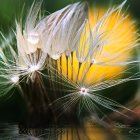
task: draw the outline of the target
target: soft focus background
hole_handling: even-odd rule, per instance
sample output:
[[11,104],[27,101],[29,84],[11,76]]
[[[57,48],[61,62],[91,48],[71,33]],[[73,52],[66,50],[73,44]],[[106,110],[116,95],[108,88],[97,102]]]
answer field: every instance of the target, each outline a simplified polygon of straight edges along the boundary
[[[15,29],[15,19],[20,17],[21,19],[22,11],[25,13],[28,11],[25,9],[29,9],[31,4],[32,4],[33,0],[0,0],[0,31],[6,34],[13,29]],[[24,103],[21,98],[20,95],[16,94],[13,94],[13,96],[7,100],[1,101],[0,102],[0,121],[17,121],[21,119],[21,118],[25,116],[23,115],[25,111],[24,107]],[[44,0],[42,8],[43,9],[45,14],[53,12],[64,7],[65,6],[71,3],[78,1],[79,0]],[[140,22],[140,0],[128,0],[127,5],[129,5],[129,10],[127,11],[130,11],[132,16],[139,22]],[[133,83],[125,84],[124,84],[118,87],[115,90],[122,92],[122,91],[128,94],[135,94],[136,91],[137,93],[138,86],[138,82],[131,82]],[[106,6],[112,4],[118,4],[122,2],[122,0],[86,0],[90,3],[96,2],[102,5]]]

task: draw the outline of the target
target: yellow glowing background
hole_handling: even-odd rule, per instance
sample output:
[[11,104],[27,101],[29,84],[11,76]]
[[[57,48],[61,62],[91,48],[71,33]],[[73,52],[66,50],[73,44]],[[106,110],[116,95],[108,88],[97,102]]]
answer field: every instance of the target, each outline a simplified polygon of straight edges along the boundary
[[[58,134],[58,140],[68,140],[66,139],[70,140],[74,139],[78,140],[76,139],[83,140],[81,139],[97,140],[107,140],[111,138],[110,131],[105,128],[103,128],[99,126],[97,126],[94,124],[91,125],[91,122],[86,122],[84,125],[84,129],[78,128],[63,128],[64,130],[64,132],[62,136],[61,135],[59,136]],[[115,131],[117,132],[117,130],[115,130],[115,127],[113,131],[112,130],[112,135],[113,137],[113,133],[116,137],[116,139],[119,140],[124,140],[124,138],[118,135],[118,136],[115,135]],[[114,130],[114,133],[113,132]]]
[[[95,60],[98,62],[108,62],[115,63],[124,62],[131,58],[132,57],[133,49],[131,45],[136,43],[137,37],[135,33],[136,33],[136,27],[133,21],[130,16],[125,16],[125,14],[121,11],[117,10],[105,18],[100,29],[100,33],[104,33],[102,40],[106,40],[108,37],[108,41],[102,49],[102,51],[99,55],[98,52]],[[82,83],[82,82],[87,86],[99,81],[107,79],[112,79],[117,76],[117,77],[121,75],[120,73],[126,69],[126,66],[104,66],[96,64],[92,64],[92,67],[89,62],[85,63],[84,61],[81,66],[79,71],[79,64],[78,60],[76,56],[76,52],[73,53],[73,59],[70,55],[67,62],[66,56],[64,54],[62,57],[60,62],[60,58],[58,61],[58,66],[59,72],[61,68],[61,70],[62,74],[75,82]],[[93,29],[98,21],[102,18],[107,10],[103,8],[91,8],[89,11],[89,23],[87,22],[85,26],[86,30],[86,37],[84,31],[81,36],[79,50],[81,49],[83,40],[84,41],[86,41],[86,39],[89,35],[89,25],[90,23],[90,28]],[[87,44],[84,55],[88,52],[86,52],[89,48],[89,44]],[[94,37],[94,32],[93,35]]]

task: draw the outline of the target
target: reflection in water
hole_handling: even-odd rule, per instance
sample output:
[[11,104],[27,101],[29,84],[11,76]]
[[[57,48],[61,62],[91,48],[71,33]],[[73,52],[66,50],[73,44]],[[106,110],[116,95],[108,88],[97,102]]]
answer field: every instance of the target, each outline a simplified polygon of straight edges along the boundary
[[[61,128],[54,127],[43,129],[27,129],[19,128],[19,125],[17,124],[1,123],[0,126],[0,140],[109,140],[109,134],[106,134],[106,133],[103,128],[100,127],[95,125],[93,126],[89,126],[89,127],[84,129],[78,128],[73,128],[69,126]],[[118,123],[116,123],[112,129],[114,133],[116,136],[116,140],[139,140],[140,138],[140,128],[135,128],[130,126],[124,125],[122,125]],[[91,131],[92,129],[92,133]],[[91,136],[92,134],[92,138]]]

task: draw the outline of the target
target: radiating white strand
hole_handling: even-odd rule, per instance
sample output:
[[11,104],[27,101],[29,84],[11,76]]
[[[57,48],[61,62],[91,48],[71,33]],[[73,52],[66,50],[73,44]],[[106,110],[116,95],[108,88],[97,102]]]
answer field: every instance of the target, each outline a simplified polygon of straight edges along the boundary
[[[109,34],[109,35],[105,37],[106,33],[108,32],[106,28],[108,21],[111,15],[115,12],[117,12],[117,16],[116,18],[120,16],[120,13],[126,2],[126,0],[123,3],[117,7],[109,8],[106,13],[102,16],[100,20],[97,19],[97,22],[93,28],[91,28],[89,23],[87,20],[88,29],[88,30],[86,29],[87,27],[85,27],[83,32],[85,37],[82,39],[84,40],[82,44],[82,46],[80,46],[77,48],[76,55],[80,63],[81,62],[88,61],[90,58],[91,63],[93,63],[101,65],[126,65],[135,62],[140,62],[140,60],[138,59],[133,61],[129,60],[125,60],[121,62],[116,59],[119,57],[121,57],[122,53],[126,53],[129,51],[133,50],[139,46],[139,40],[138,38],[134,41],[126,44],[120,47],[125,47],[124,49],[119,51],[116,51],[116,54],[108,54],[107,56],[107,52],[102,51],[104,47],[104,46],[108,45],[114,41],[115,39],[115,42],[119,42],[124,40],[127,36],[128,35],[127,31],[126,34],[121,37],[121,41],[119,36],[122,34],[117,34],[118,37],[112,38],[112,35],[116,30],[119,25],[127,19],[128,15],[127,16],[125,12],[122,16],[121,14],[121,19],[118,19],[117,23],[115,24],[112,30]],[[134,31],[136,32],[132,33],[138,37],[140,35],[136,35],[138,34],[138,31]],[[135,25],[135,22],[131,22],[130,28],[132,28],[133,25]],[[101,32],[101,28],[104,24],[104,32]],[[104,62],[106,60],[104,59],[109,59],[108,61]],[[87,32],[89,32],[89,34],[87,37]],[[99,57],[99,59],[97,58],[95,57]],[[129,46],[127,47],[124,46]]]
[[[25,75],[25,74],[30,77],[34,77],[35,73],[36,72],[44,69],[44,68],[46,61],[47,54],[45,50],[44,43],[42,40],[41,36],[37,30],[36,31],[36,27],[39,21],[37,21],[38,19],[38,15],[41,7],[42,1],[38,2],[34,2],[32,5],[28,15],[27,16],[25,24],[25,26],[23,27],[17,22],[16,25],[16,30],[17,48],[18,56],[16,62],[17,67],[19,64],[20,68],[20,71],[24,72],[21,74]],[[22,30],[23,29],[23,32]],[[34,74],[31,74],[32,73]]]
[[41,1],[34,1],[29,11],[28,15],[26,19],[25,26],[25,31],[27,35],[34,30],[35,27],[37,23],[36,24],[38,17],[37,19],[38,15],[38,14],[41,9],[41,7],[43,0],[39,0]]

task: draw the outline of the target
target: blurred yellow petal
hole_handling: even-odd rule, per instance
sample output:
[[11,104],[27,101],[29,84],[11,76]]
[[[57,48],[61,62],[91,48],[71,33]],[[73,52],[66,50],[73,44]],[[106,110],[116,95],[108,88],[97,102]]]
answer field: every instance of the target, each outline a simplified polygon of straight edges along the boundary
[[[115,77],[121,76],[121,74],[127,67],[124,65],[120,66],[116,64],[124,63],[131,60],[134,53],[134,49],[137,44],[138,39],[136,25],[135,27],[135,23],[130,16],[126,15],[122,10],[115,8],[118,10],[106,11],[108,10],[102,7],[97,7],[96,9],[92,8],[89,9],[89,18],[86,25],[85,26],[85,30],[87,30],[82,33],[80,40],[80,44],[78,48],[79,54],[81,50],[81,54],[84,58],[85,57],[87,56],[86,61],[82,61],[82,63],[80,63],[75,51],[70,57],[65,57],[67,56],[63,55],[60,62],[60,58],[58,61],[58,66],[59,72],[61,68],[61,70],[62,74],[66,77],[67,77],[73,81],[79,83],[83,83],[87,86],[89,86],[93,84],[102,81],[100,80],[112,79]],[[99,36],[97,39],[99,39],[99,42],[95,43],[95,47],[97,47],[97,49],[94,49],[90,50],[91,48],[90,44],[90,40],[86,39],[90,36],[90,30],[94,30],[92,32],[93,39],[96,39],[96,30],[96,26],[99,26],[98,31]],[[89,51],[93,51],[93,57],[90,53],[89,57],[87,52],[92,53]],[[108,65],[102,66],[104,65],[103,63],[108,64],[108,63],[113,65],[111,66],[112,65]],[[96,62],[91,63],[92,58]],[[100,47],[98,50],[98,46],[98,45],[104,45]],[[103,64],[101,66],[100,63],[102,63]],[[83,45],[85,42],[85,46]],[[101,21],[102,23],[99,22]]]

